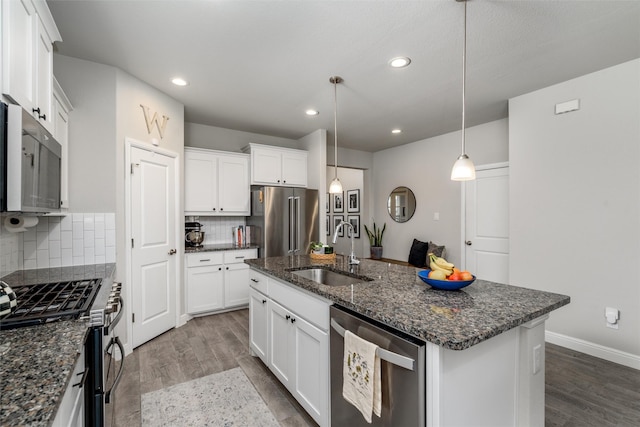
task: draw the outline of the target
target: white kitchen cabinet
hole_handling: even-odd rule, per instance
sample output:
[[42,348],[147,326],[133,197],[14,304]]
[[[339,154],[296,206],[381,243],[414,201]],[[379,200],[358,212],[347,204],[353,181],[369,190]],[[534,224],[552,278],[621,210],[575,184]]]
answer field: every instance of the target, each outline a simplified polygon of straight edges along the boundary
[[251,184],[260,185],[273,185],[307,187],[307,161],[308,155],[307,151],[268,146],[257,144],[250,144],[243,150],[251,154]]
[[52,134],[54,120],[52,112],[53,98],[53,41],[61,41],[61,37],[56,27],[49,9],[45,1],[20,0],[2,1],[2,44],[3,52],[2,89],[4,94],[36,117]]
[[190,253],[186,254],[186,291],[187,313],[192,314],[208,313],[249,304],[249,266],[244,263],[244,259],[257,258],[257,249],[247,249],[245,250],[217,251]]
[[84,397],[82,380],[84,379],[85,363],[84,349],[78,356],[77,362],[59,406],[51,427],[82,427],[84,424]]
[[215,216],[250,216],[249,157],[245,154],[225,152],[192,148],[185,148],[185,214],[190,215]]
[[68,164],[69,142],[68,134],[69,118],[69,114],[72,110],[72,106],[70,102],[54,77],[53,82],[53,107],[52,111],[53,121],[53,136],[59,142],[61,146],[61,210],[66,212],[69,208],[68,189]]
[[[279,281],[252,270],[250,282],[251,286],[250,321],[250,347],[253,354],[261,358],[274,374],[320,426],[329,426],[329,339],[328,328],[330,303],[297,290]],[[266,329],[264,325],[265,319],[266,310]],[[304,317],[298,313],[305,312]],[[267,294],[257,291],[264,290]]]
[[252,288],[249,291],[250,298],[249,307],[250,336],[249,336],[252,355],[257,356],[268,366],[269,362],[268,356],[269,352],[268,343],[268,300],[265,295]]

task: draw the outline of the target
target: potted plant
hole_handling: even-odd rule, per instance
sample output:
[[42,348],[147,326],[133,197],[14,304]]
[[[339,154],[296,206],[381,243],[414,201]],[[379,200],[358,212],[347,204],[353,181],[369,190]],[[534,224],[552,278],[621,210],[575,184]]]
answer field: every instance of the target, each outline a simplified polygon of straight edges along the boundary
[[375,221],[373,224],[373,231],[370,230],[365,223],[364,227],[369,239],[370,243],[370,255],[371,259],[381,259],[383,250],[382,243],[384,232],[386,228],[386,222],[381,229],[375,225]]

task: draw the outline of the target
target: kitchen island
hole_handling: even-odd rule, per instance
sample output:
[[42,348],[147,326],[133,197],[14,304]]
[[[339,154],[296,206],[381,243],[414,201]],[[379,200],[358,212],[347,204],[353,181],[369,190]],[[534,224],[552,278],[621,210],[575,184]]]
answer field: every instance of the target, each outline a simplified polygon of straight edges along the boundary
[[[256,271],[290,287],[346,308],[426,342],[426,424],[430,426],[461,425],[544,425],[544,323],[549,313],[569,303],[568,296],[480,280],[459,291],[442,291],[433,289],[420,280],[417,273],[420,269],[365,259],[352,269],[340,255],[335,262],[316,262],[308,256],[289,256],[244,261]],[[353,273],[373,280],[346,286],[326,286],[299,276],[291,271],[318,265],[331,270]],[[464,411],[460,410],[463,401]]]

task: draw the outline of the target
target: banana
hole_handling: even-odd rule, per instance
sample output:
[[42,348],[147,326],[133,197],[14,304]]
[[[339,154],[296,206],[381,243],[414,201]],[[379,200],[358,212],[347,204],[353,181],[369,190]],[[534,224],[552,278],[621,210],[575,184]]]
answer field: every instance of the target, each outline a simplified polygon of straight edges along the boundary
[[439,257],[437,257],[433,254],[430,254],[429,257],[430,261],[429,265],[432,270],[437,271],[442,271],[448,276],[452,274],[453,272],[452,268],[448,268],[440,265],[436,262]]
[[441,267],[434,263],[436,262],[431,262],[430,264],[430,268],[434,271],[440,271],[444,272],[446,276],[448,276],[452,274],[453,272],[452,270],[441,268],[443,267]]
[[441,257],[436,257],[435,259],[435,263],[441,267],[447,269],[453,269],[454,265],[454,264],[451,263],[446,261],[447,260]]

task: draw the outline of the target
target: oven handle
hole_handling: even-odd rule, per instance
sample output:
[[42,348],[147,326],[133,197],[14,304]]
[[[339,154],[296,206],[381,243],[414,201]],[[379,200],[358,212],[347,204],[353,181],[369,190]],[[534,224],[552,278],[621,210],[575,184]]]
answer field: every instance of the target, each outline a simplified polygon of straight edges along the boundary
[[105,329],[104,335],[109,335],[113,330],[117,324],[120,320],[124,312],[124,300],[121,296],[119,301],[120,307],[116,316],[113,320]]
[[120,368],[117,374],[111,387],[105,394],[105,403],[110,403],[111,394],[115,389],[123,373],[124,369],[124,358],[125,360],[124,352],[124,348],[118,336],[111,339],[111,340],[107,350],[115,345],[117,345],[121,354],[121,359]]

